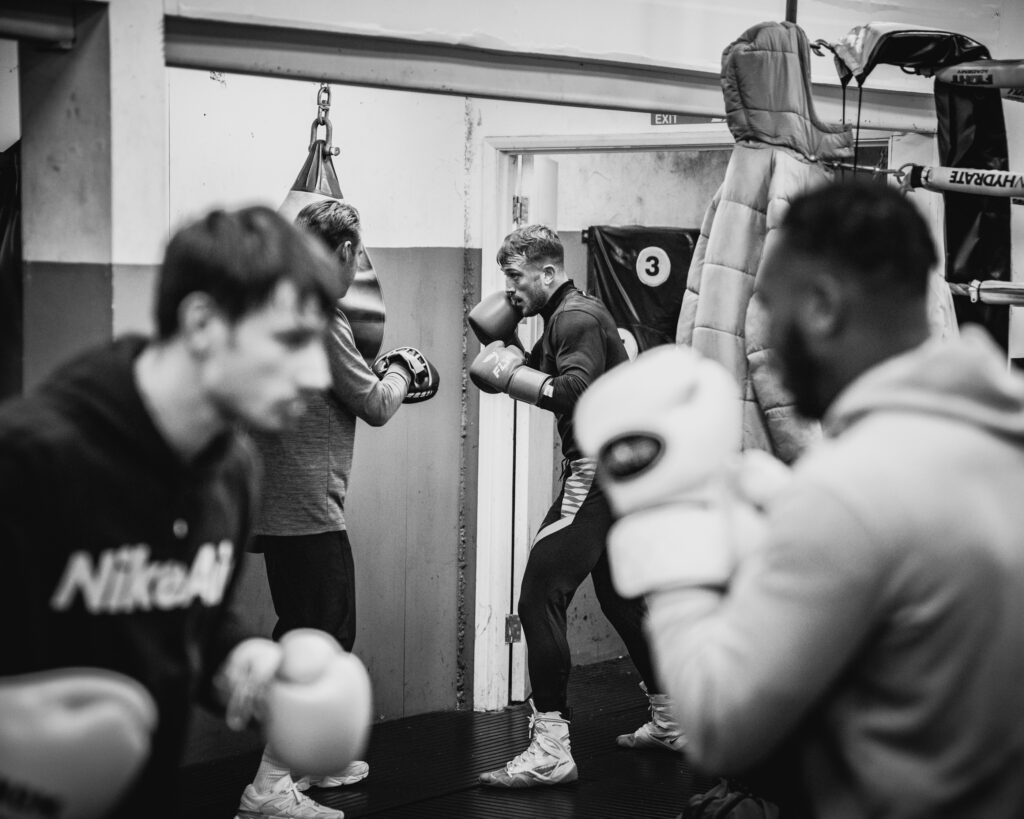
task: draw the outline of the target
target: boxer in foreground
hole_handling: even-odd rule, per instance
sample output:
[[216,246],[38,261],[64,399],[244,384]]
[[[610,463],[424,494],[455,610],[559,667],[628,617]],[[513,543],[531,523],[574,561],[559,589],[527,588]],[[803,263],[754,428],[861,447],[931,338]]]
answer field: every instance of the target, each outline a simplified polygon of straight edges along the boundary
[[[788,479],[764,481],[728,466],[739,444],[738,387],[716,364],[682,348],[657,348],[596,383],[577,408],[577,431],[584,451],[597,457],[617,520],[608,547],[616,584],[647,599],[656,665],[689,737],[688,755],[706,771],[744,777],[783,759],[795,763],[797,788],[775,794],[783,815],[833,819],[959,816],[1002,818],[1024,815],[1024,641],[1024,388],[1019,375],[1008,371],[1006,355],[981,328],[963,327],[960,341],[929,338],[926,283],[937,255],[927,226],[913,205],[888,185],[851,183],[829,185],[793,200],[759,270],[757,296],[766,306],[775,361],[802,414],[821,420],[827,438],[800,458]],[[758,526],[749,513],[759,505],[764,510]]]
[[[323,247],[264,207],[214,212],[176,232],[167,246],[156,289],[155,338],[128,336],[74,358],[30,393],[0,406],[0,536],[6,562],[0,581],[4,652],[0,658],[0,780],[4,816],[47,805],[47,815],[62,817],[179,817],[177,775],[193,701],[224,711],[233,728],[259,719],[280,755],[306,767],[315,762],[301,749],[314,744],[326,766],[347,764],[353,738],[364,737],[370,713],[365,670],[352,665],[330,636],[320,633],[290,646],[248,635],[231,603],[256,503],[258,468],[250,446],[237,425],[282,430],[301,415],[308,391],[325,389],[330,379],[323,337],[337,294],[337,265]],[[351,729],[343,740],[317,734],[317,726]],[[334,705],[325,705],[324,677],[333,680]],[[314,702],[315,720],[303,708],[303,700]]]

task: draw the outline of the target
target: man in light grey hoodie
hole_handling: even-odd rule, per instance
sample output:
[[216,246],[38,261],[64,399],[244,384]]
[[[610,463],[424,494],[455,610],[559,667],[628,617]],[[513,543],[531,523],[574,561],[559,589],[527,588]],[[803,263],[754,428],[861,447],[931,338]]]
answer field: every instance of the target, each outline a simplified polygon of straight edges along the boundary
[[[728,539],[678,534],[662,524],[681,483],[663,475],[657,492],[621,518],[644,523],[648,544],[674,537],[679,551],[645,569],[642,538],[625,553],[609,547],[615,578],[630,560],[630,582],[644,586],[657,669],[689,738],[688,755],[704,769],[739,775],[791,752],[807,814],[818,817],[1020,817],[1024,809],[1024,383],[1007,369],[1005,353],[979,328],[964,327],[959,341],[931,340],[926,311],[927,275],[937,259],[927,227],[911,203],[884,184],[834,184],[794,199],[759,273],[758,295],[767,311],[776,363],[802,414],[822,421],[826,439],[799,459],[786,485],[767,504],[762,547],[728,554]],[[610,498],[644,469],[607,475]],[[708,431],[678,429],[664,447],[684,446]],[[727,566],[718,576],[695,576],[696,566]],[[678,404],[699,399],[699,387],[676,398]],[[657,378],[681,378],[660,366]]]

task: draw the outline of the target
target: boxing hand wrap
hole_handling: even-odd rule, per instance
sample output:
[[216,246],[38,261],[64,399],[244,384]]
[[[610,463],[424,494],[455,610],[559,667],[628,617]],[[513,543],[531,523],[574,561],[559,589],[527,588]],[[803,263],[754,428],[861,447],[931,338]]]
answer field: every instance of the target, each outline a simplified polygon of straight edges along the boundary
[[504,291],[496,291],[485,298],[471,310],[467,317],[467,322],[482,345],[486,346],[494,341],[503,341],[508,346],[524,348],[517,334],[517,326],[522,317],[509,300]]
[[343,769],[362,752],[366,744],[372,719],[372,697],[369,676],[363,664],[353,655],[346,652],[327,633],[314,629],[296,629],[283,635],[280,641],[282,657],[276,676],[267,689],[263,710],[263,726],[269,749],[273,756],[297,775],[327,775]]
[[672,344],[656,347],[599,377],[581,397],[574,415],[576,438],[584,453],[598,459],[598,477],[619,520],[609,541],[609,557],[616,588],[631,596],[672,585],[726,585],[736,559],[731,537],[726,477],[730,461],[739,453],[742,433],[741,406],[736,383],[725,368],[687,348]]
[[379,378],[383,378],[390,366],[396,364],[406,370],[410,378],[408,390],[403,403],[416,403],[428,400],[436,395],[439,387],[439,374],[436,369],[419,350],[404,345],[385,353],[375,360],[372,369]]
[[470,368],[470,378],[481,391],[493,394],[504,392],[514,399],[535,405],[546,395],[550,395],[549,382],[550,376],[525,365],[525,355],[522,350],[516,347],[508,347],[501,340],[491,342],[479,353]]
[[95,819],[108,815],[133,782],[148,758],[152,732],[158,720],[156,704],[143,686],[131,678],[103,669],[63,669],[0,679],[0,815],[14,819],[47,816],[63,819]]

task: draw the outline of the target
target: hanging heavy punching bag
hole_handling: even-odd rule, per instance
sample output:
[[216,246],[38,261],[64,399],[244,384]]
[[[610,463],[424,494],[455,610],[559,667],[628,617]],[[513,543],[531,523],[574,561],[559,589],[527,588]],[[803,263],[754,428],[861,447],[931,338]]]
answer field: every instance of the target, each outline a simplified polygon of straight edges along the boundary
[[[308,155],[293,185],[277,211],[291,222],[306,205],[326,199],[344,200],[343,195],[331,157],[338,150],[331,147],[331,124],[325,113],[329,105],[329,89],[322,85],[318,100],[320,110],[317,118],[313,121]],[[368,252],[363,266],[359,269],[349,291],[338,303],[351,325],[357,347],[368,363],[372,363],[380,352],[384,333],[385,309],[381,287]],[[317,125],[326,125],[326,139],[317,138]]]

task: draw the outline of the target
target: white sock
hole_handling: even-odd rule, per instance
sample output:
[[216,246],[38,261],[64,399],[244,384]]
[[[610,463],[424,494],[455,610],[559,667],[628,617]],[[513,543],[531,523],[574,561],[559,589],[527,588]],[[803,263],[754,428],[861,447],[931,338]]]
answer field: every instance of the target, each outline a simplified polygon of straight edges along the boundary
[[270,755],[269,751],[265,749],[257,772],[252,785],[256,791],[262,793],[271,793],[281,788],[283,779],[291,780],[290,772],[288,768],[281,764]]

